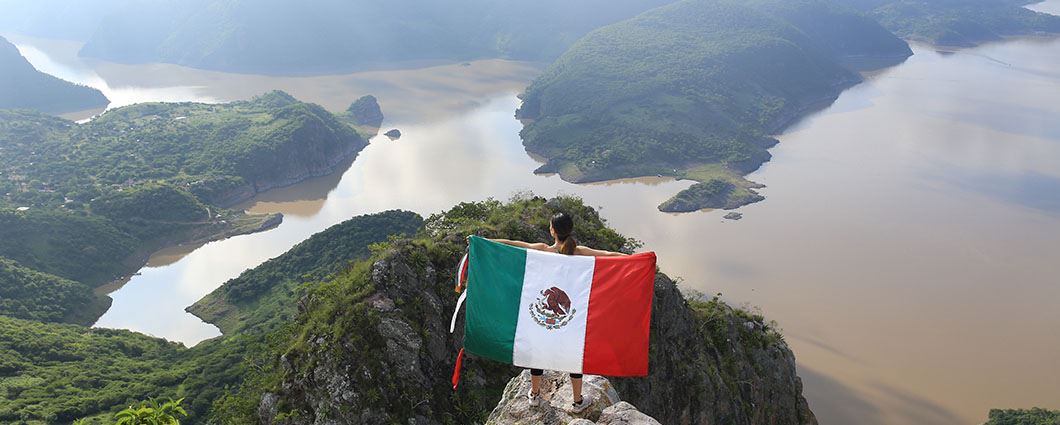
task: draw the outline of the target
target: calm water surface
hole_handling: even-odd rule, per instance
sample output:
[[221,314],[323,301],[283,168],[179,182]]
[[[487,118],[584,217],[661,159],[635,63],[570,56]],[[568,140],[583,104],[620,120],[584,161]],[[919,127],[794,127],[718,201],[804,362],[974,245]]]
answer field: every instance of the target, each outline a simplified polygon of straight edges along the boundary
[[274,230],[194,247],[178,247],[156,254],[141,274],[111,293],[115,304],[95,326],[126,328],[192,344],[219,333],[182,309],[241,272],[279,254],[314,233],[358,214],[401,208],[428,215],[461,201],[506,197],[522,189],[548,196],[562,193],[582,196],[622,232],[640,239],[659,254],[662,269],[683,279],[686,289],[722,294],[727,301],[757,307],[780,323],[797,356],[807,398],[822,424],[981,424],[992,407],[1060,407],[1060,283],[1060,76],[1060,40],[1020,39],[942,55],[922,46],[904,64],[868,75],[867,82],[845,92],[835,104],[782,134],[772,162],[749,178],[767,185],[766,201],[740,209],[746,216],[740,222],[724,221],[719,211],[674,215],[658,213],[655,206],[690,183],[646,178],[614,184],[574,185],[530,172],[539,165],[522,150],[513,113],[518,104],[515,96],[541,68],[536,65],[498,61],[389,72],[378,71],[338,76],[287,78],[217,73],[166,65],[121,65],[78,60],[72,44],[10,37],[38,68],[100,88],[117,104],[149,100],[228,101],[278,88],[337,111],[366,92],[378,95],[387,118],[383,128],[400,128],[401,140],[376,137],[345,172],[265,194],[243,207],[253,212],[284,212],[285,222]]

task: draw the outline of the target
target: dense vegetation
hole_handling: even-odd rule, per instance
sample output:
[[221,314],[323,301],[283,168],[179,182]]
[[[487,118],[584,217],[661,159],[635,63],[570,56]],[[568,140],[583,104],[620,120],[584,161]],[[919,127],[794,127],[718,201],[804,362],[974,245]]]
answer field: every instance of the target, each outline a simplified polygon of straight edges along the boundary
[[594,28],[623,19],[673,0],[545,0],[530,2],[515,0],[459,0],[443,2],[372,0],[353,2],[338,0],[315,1],[312,8],[281,0],[194,0],[188,1],[165,0],[153,2],[139,2],[113,10],[88,40],[80,54],[121,62],[169,62],[201,68],[272,74],[322,73],[361,68],[385,61],[420,60],[465,60],[482,57],[504,57],[517,59],[546,60],[558,56],[575,40]]
[[1007,36],[1040,33],[1060,33],[1060,17],[1032,11],[1021,6],[1035,1],[1017,0],[839,0],[866,12],[886,27],[902,37],[947,46],[969,46]]
[[[268,217],[252,216],[220,208],[266,189],[333,171],[334,166],[358,152],[367,142],[348,124],[316,105],[303,103],[282,92],[273,92],[251,100],[220,105],[147,103],[114,109],[87,123],[81,124],[26,110],[0,110],[0,255],[31,269],[95,286],[135,269],[147,252],[168,244],[219,237],[258,229]],[[58,312],[71,306],[39,306]]]
[[25,268],[10,260],[0,257],[0,316],[5,316],[47,322],[62,322],[89,325],[109,306],[109,298],[94,295],[91,287],[82,283]]
[[1038,408],[1030,409],[994,409],[989,412],[989,420],[983,425],[1060,425],[1060,411],[1054,411]]
[[734,209],[744,205],[760,201],[765,198],[746,187],[739,186],[732,182],[720,179],[713,179],[705,182],[698,182],[674,196],[659,206],[660,210],[666,212],[691,212],[707,208],[718,209]]
[[124,330],[94,329],[73,325],[43,323],[0,316],[0,423],[66,423],[81,418],[93,418],[108,424],[114,414],[145,399],[184,398],[189,415],[188,423],[202,423],[214,400],[221,397],[227,387],[236,387],[242,381],[247,353],[257,351],[263,342],[240,337],[206,341],[191,349],[186,349],[182,345]]
[[7,39],[0,37],[0,109],[9,108],[27,108],[52,113],[70,112],[106,106],[109,102],[99,90],[69,82],[41,72],[34,68]]
[[378,129],[382,124],[384,117],[377,100],[374,96],[368,95],[360,97],[348,107],[346,112],[348,117],[354,125],[361,126],[372,127]]
[[422,227],[422,219],[414,213],[403,211],[388,211],[381,213],[355,217],[316,234],[295,246],[285,253],[243,273],[238,277],[229,281],[190,307],[188,311],[208,322],[214,323],[226,334],[241,332],[264,332],[288,321],[296,314],[298,301],[305,291],[306,286],[325,280],[330,276],[347,268],[353,261],[366,258],[371,244],[382,242],[392,235],[413,235]]
[[724,181],[742,189],[736,192],[752,200],[751,186],[739,176],[756,169],[771,156],[766,150],[777,142],[769,135],[811,107],[833,99],[845,87],[860,80],[837,63],[838,56],[855,55],[907,56],[909,47],[875,23],[823,1],[782,2],[766,0],[747,2],[716,0],[686,0],[641,14],[634,18],[598,29],[580,40],[526,89],[519,115],[530,120],[521,133],[527,150],[548,159],[541,172],[558,172],[566,180],[578,182],[661,174],[702,181]]

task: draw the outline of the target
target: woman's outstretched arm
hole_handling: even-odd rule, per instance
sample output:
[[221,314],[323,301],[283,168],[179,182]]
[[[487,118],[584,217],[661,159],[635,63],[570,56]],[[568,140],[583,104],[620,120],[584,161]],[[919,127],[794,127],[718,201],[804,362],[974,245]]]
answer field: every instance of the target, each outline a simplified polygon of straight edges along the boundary
[[544,243],[530,243],[521,241],[517,241],[505,239],[489,239],[489,240],[500,243],[517,247],[529,249],[540,250],[548,250],[550,246]]

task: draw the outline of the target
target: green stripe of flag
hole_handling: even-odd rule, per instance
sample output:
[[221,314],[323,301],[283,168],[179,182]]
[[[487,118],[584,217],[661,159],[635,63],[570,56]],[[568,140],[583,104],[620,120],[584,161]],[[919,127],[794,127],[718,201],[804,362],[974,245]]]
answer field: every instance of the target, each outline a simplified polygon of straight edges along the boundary
[[464,345],[467,351],[480,356],[508,364],[512,363],[513,350],[526,262],[526,250],[524,249],[488,241],[473,235],[470,239],[470,257],[475,260],[468,266],[467,303]]

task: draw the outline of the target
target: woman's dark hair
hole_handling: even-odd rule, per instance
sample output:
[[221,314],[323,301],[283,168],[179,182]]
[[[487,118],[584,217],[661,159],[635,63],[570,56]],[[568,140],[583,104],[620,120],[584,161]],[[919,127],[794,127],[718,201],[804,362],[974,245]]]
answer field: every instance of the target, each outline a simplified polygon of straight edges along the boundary
[[557,213],[552,217],[551,222],[552,227],[555,232],[557,240],[559,245],[558,249],[559,253],[567,255],[574,255],[577,245],[577,241],[571,235],[573,228],[573,219],[565,213]]

